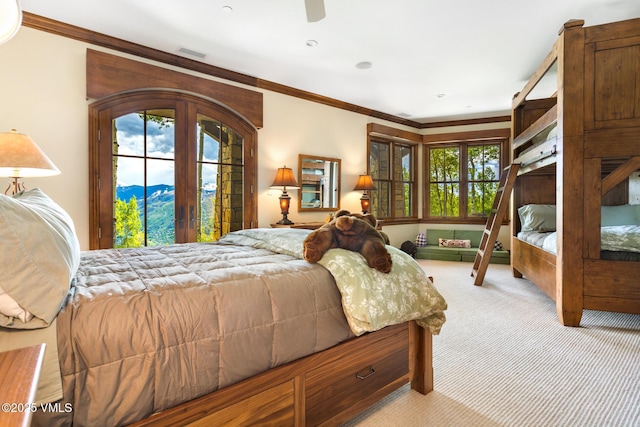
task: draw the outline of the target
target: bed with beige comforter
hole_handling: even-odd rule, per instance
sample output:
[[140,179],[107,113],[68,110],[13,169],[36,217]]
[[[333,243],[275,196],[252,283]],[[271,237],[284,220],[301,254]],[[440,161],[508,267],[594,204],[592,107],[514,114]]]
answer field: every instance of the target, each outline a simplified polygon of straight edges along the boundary
[[60,365],[62,399],[57,401],[59,410],[32,414],[34,425],[116,426],[126,424],[240,381],[261,372],[333,346],[353,336],[415,318],[433,333],[437,333],[444,322],[445,303],[413,259],[397,249],[389,247],[394,263],[392,273],[385,275],[369,268],[358,253],[334,249],[317,265],[302,260],[302,242],[309,231],[290,229],[253,229],[229,234],[216,243],[196,243],[146,248],[102,250],[84,252],[63,306],[54,322]]

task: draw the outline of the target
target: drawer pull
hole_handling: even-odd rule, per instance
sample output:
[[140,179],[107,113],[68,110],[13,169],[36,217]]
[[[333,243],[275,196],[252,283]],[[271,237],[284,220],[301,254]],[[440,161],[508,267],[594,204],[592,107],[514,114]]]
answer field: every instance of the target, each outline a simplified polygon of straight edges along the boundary
[[356,374],[356,378],[360,380],[363,380],[369,377],[374,374],[375,374],[376,371],[374,370],[373,366],[370,366],[367,373],[366,373],[362,375],[359,373]]

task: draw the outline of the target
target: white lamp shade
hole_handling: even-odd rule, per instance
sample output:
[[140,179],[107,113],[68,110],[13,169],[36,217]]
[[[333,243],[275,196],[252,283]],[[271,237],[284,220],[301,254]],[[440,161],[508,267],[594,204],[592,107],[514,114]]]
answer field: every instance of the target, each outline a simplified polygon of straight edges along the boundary
[[0,0],[0,44],[4,43],[11,39],[18,31],[22,22],[22,11],[18,0]]
[[13,130],[9,132],[0,133],[0,177],[37,177],[50,176],[60,174],[59,170],[45,154],[29,136]]

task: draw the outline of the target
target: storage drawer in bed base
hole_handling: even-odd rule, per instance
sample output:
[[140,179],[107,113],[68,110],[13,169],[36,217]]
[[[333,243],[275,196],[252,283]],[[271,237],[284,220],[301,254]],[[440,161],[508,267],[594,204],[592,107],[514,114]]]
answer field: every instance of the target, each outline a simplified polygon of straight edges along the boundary
[[252,425],[256,423],[283,426],[299,426],[325,424],[335,425],[351,418],[404,384],[411,382],[413,389],[423,394],[430,392],[433,388],[432,353],[432,338],[430,333],[411,321],[357,337],[333,347],[291,363],[273,369],[189,402],[153,415],[132,425],[159,427],[181,425],[201,426],[226,424],[231,420],[234,425]]

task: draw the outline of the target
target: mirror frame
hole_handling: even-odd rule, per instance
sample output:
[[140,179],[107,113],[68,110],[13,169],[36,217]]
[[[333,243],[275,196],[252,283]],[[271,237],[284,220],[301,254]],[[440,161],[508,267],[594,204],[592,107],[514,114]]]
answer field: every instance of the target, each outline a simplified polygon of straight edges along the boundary
[[[298,159],[298,183],[299,187],[298,192],[298,212],[336,211],[340,209],[340,196],[341,174],[341,159],[320,156],[303,154],[299,154]],[[328,207],[303,207],[303,201],[302,203],[305,182],[303,176],[308,174],[303,174],[303,165],[306,159],[317,161],[329,161],[336,164],[336,185],[335,194],[336,202],[334,206]]]

